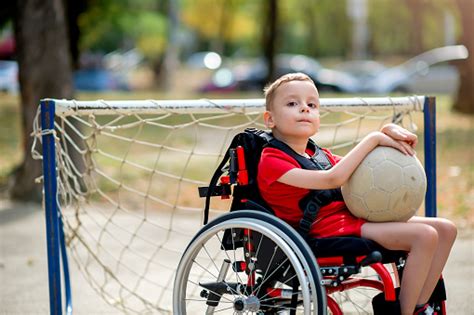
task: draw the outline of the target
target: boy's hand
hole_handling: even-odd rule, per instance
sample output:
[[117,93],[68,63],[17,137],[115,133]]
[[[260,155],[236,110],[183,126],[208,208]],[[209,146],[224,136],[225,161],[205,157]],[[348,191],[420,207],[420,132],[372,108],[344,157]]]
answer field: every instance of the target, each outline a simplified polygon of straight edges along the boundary
[[417,136],[413,133],[403,128],[398,125],[392,123],[386,125],[382,127],[381,132],[382,132],[387,135],[393,139],[397,141],[401,141],[407,143],[411,148],[415,148],[416,145],[418,140],[417,141]]
[[415,152],[413,148],[407,141],[399,140],[396,139],[382,132],[375,132],[374,135],[377,139],[377,141],[378,145],[392,147],[398,150],[407,155],[409,155],[414,156]]

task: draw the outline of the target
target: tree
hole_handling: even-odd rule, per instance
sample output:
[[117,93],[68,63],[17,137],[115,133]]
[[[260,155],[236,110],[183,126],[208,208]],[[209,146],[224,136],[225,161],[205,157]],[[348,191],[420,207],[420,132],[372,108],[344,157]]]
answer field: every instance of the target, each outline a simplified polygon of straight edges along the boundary
[[426,4],[419,0],[405,0],[406,4],[409,9],[411,22],[411,31],[409,35],[410,44],[411,48],[411,53],[415,55],[424,52],[423,43],[423,8]]
[[158,87],[166,91],[171,88],[174,77],[173,73],[177,67],[179,61],[178,58],[179,53],[178,40],[178,29],[179,25],[178,16],[179,11],[177,2],[172,0],[168,0],[167,3],[166,14],[168,18],[167,36],[167,40],[162,62],[160,67],[158,67],[156,75],[158,79]]
[[34,118],[40,99],[48,97],[53,98],[72,98],[73,91],[71,57],[69,47],[64,9],[62,0],[17,0],[14,15],[14,26],[19,68],[19,78],[21,89],[21,112],[22,146],[24,154],[22,163],[14,172],[12,176],[12,186],[10,190],[12,199],[28,201],[41,201],[41,186],[35,183],[34,179],[41,175],[41,165],[39,161],[34,161],[29,153],[32,145],[32,139],[31,135]]
[[263,32],[262,36],[263,54],[268,68],[268,72],[267,77],[265,81],[268,82],[274,79],[275,57],[276,44],[277,38],[278,12],[278,4],[276,0],[270,0],[265,2],[266,5],[264,6],[265,14],[264,24],[262,28]]
[[88,7],[90,4],[88,0],[82,0],[66,1],[62,0],[65,6],[65,14],[66,16],[70,51],[72,60],[73,69],[79,69],[79,61],[80,55],[79,46],[79,42],[81,31],[78,24],[78,20],[81,15],[82,14],[87,11]]
[[470,0],[457,0],[457,4],[460,12],[461,18],[462,32],[461,43],[466,46],[471,55],[469,58],[458,63],[460,76],[460,84],[456,100],[453,106],[453,109],[463,113],[474,114],[474,58],[472,55],[474,52],[474,34],[472,31],[474,28],[474,17],[472,13],[474,10],[474,1]]

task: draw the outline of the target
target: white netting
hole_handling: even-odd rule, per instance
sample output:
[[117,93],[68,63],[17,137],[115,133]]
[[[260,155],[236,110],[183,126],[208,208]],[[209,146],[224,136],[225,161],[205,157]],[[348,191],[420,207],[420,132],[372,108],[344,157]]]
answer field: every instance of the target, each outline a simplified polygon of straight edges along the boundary
[[[54,100],[57,117],[54,130],[40,130],[38,116],[35,123],[33,156],[42,158],[36,147],[43,133],[54,133],[58,176],[58,201],[64,221],[66,239],[70,254],[98,293],[117,308],[129,313],[170,312],[174,272],[186,245],[202,225],[203,199],[198,198],[197,187],[207,184],[233,136],[247,127],[264,128],[261,118],[264,107],[264,99],[251,100],[139,101],[104,101],[86,102]],[[321,99],[322,125],[315,139],[317,143],[343,154],[368,133],[379,128],[386,123],[394,121],[414,130],[411,113],[422,111],[423,97],[402,97],[404,98]],[[227,201],[212,202],[211,219],[229,207]]]

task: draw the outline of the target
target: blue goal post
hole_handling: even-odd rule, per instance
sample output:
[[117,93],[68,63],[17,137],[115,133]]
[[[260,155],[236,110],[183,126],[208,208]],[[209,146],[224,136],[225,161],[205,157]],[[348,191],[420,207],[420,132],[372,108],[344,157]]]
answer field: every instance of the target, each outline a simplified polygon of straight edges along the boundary
[[[50,314],[72,314],[72,297],[67,255],[62,218],[58,200],[57,163],[56,157],[55,124],[56,115],[73,114],[76,110],[91,111],[110,111],[110,105],[116,105],[111,113],[134,110],[142,110],[150,113],[156,110],[167,110],[173,113],[192,112],[193,108],[205,108],[209,114],[216,110],[220,110],[232,108],[244,112],[250,109],[264,110],[264,99],[236,100],[154,101],[109,101],[105,107],[103,101],[87,102],[45,99],[40,102],[40,112],[44,194],[44,202],[46,223],[48,267]],[[414,97],[333,98],[321,98],[321,108],[329,107],[332,111],[344,106],[366,106],[391,108],[403,103],[415,104],[417,111],[422,111],[424,116],[424,161],[427,179],[427,189],[425,199],[425,215],[431,217],[437,216],[436,188],[436,97],[422,96],[412,96]],[[64,285],[64,298],[61,292]],[[63,310],[63,298],[65,305]]]

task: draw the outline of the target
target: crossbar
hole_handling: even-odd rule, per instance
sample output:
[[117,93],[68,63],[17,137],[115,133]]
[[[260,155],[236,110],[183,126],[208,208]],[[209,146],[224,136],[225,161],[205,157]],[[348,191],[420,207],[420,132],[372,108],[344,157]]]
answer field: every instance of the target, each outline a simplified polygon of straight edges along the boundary
[[[92,101],[45,99],[45,101],[51,101],[55,103],[56,109],[56,115],[64,116],[93,114],[100,115],[115,113],[116,114],[130,114],[134,113],[149,114],[172,113],[180,114],[185,113],[200,113],[204,114],[213,113],[234,112],[238,113],[261,112],[265,111],[265,99],[223,99],[211,100],[207,99],[191,100],[140,100],[106,101],[102,100]],[[360,98],[320,98],[321,111],[343,112],[341,111],[366,111],[372,107],[378,110],[391,109],[395,107],[399,110],[408,110],[423,111],[425,96],[413,96],[409,97],[382,97]]]

